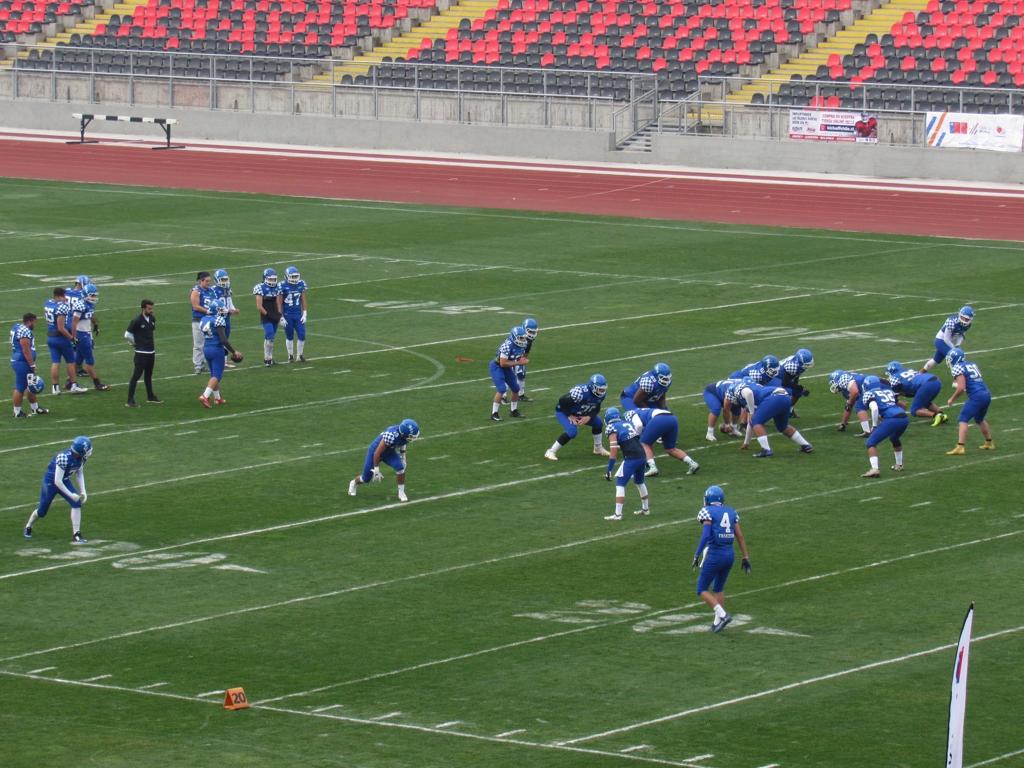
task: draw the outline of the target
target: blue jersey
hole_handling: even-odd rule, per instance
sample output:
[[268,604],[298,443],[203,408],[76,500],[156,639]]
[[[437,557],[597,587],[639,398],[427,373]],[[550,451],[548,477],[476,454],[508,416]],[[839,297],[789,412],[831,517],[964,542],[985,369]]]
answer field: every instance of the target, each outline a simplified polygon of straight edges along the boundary
[[735,386],[740,383],[738,379],[734,378],[729,378],[727,379],[720,380],[713,385],[715,393],[719,400],[724,403],[727,398],[729,398],[730,393]]
[[910,396],[916,395],[923,385],[935,378],[933,374],[924,373],[908,370],[904,370],[897,375],[888,377],[889,383],[893,390],[899,394]]
[[516,344],[514,336],[510,335],[499,347],[496,353],[496,361],[503,357],[509,360],[517,360],[526,354],[526,347]]
[[[197,283],[192,290],[199,292],[199,304],[208,310],[212,303],[218,296],[216,290],[212,287],[204,288]],[[192,310],[192,322],[200,321],[207,314]]]
[[858,390],[858,396],[864,396],[864,388],[863,383],[866,376],[855,372],[845,372],[837,381],[838,392],[842,395],[845,400],[849,400],[851,395],[850,389],[852,383],[856,383]]
[[598,414],[605,397],[603,395],[599,397],[593,394],[587,384],[575,386],[560,400],[556,408],[567,415],[584,416],[592,416]]
[[965,384],[966,392],[969,397],[982,394],[989,394],[989,390],[984,382],[979,368],[975,363],[965,360],[962,362],[952,367],[951,372],[954,379],[961,375],[965,377]]
[[741,521],[738,512],[733,508],[720,504],[708,504],[699,511],[697,519],[700,523],[710,522],[711,536],[708,546],[711,551],[731,550],[735,539],[735,527]]
[[85,293],[84,286],[82,289],[72,288],[74,287],[65,289],[65,295],[69,302],[75,299],[84,299],[86,295]]
[[283,298],[284,314],[288,317],[297,317],[301,316],[302,310],[302,297],[307,289],[306,283],[302,280],[297,283],[290,283],[286,282],[280,286],[280,293]]
[[64,317],[64,328],[70,332],[71,324],[71,307],[67,302],[54,299],[49,299],[44,304],[43,312],[47,323],[47,331],[48,335],[53,336],[60,335],[57,325],[57,321],[58,317]]
[[870,403],[873,402],[877,405],[880,417],[883,419],[888,418],[898,418],[907,416],[904,408],[898,404],[896,393],[890,389],[882,388],[876,388],[863,393],[862,399],[866,406],[870,408]]
[[643,391],[647,393],[649,402],[654,402],[659,400],[666,395],[671,383],[668,386],[660,384],[654,374],[648,372],[643,374],[639,377],[623,391],[623,395],[630,399],[634,399],[638,391]]
[[637,427],[631,420],[624,419],[607,425],[604,432],[611,437],[613,433],[624,458],[629,459],[644,459],[645,455],[640,440],[641,428]]
[[961,322],[958,314],[949,315],[936,334],[936,339],[940,339],[947,342],[952,346],[959,346],[970,326]]
[[[30,365],[36,360],[36,351],[34,341],[34,335],[32,330],[22,323],[18,322],[13,325],[10,330],[11,350],[11,363],[24,363]],[[26,360],[22,348],[21,339],[29,338],[31,350],[31,360]]]
[[783,359],[780,364],[780,374],[784,381],[787,377],[792,380],[799,377],[806,369],[803,363],[798,359],[796,355],[792,355]]
[[748,406],[742,394],[743,390],[749,389],[752,393],[755,406],[760,404],[769,397],[776,395],[783,395],[788,396],[789,393],[782,387],[770,386],[764,386],[756,384],[749,384],[745,385],[739,385],[734,389],[733,393],[736,397],[735,402],[739,402],[742,406]]
[[730,379],[736,379],[749,378],[761,385],[765,385],[772,379],[762,361],[757,361],[743,367],[740,370],[730,373]]
[[95,303],[89,301],[85,299],[77,298],[71,301],[72,316],[78,317],[78,322],[76,328],[76,334],[81,333],[92,334],[94,327]]
[[82,468],[85,462],[85,457],[74,453],[69,448],[57,453],[50,462],[44,476],[44,482],[53,485],[57,467],[61,467],[64,471],[65,476],[77,471]]
[[382,432],[374,442],[375,445],[382,442],[391,449],[398,449],[408,444],[408,438],[400,434],[399,425],[395,424],[388,427]]
[[206,315],[200,321],[199,326],[204,338],[204,348],[215,349],[223,347],[216,329],[220,327],[227,329],[227,318],[223,315],[217,314],[215,315]]
[[233,293],[231,288],[218,285],[212,288],[215,297],[224,300],[229,309],[233,308]]

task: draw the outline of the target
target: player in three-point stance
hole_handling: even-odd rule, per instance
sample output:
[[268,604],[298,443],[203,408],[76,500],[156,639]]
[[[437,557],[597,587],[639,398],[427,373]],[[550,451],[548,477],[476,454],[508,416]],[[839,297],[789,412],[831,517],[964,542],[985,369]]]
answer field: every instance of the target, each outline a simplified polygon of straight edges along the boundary
[[697,595],[715,612],[711,631],[717,633],[724,629],[733,618],[724,608],[724,588],[734,561],[733,541],[738,542],[742,555],[742,568],[745,573],[751,573],[749,553],[740,525],[740,517],[736,510],[724,504],[724,491],[720,486],[712,485],[707,488],[704,494],[704,505],[696,517],[702,526],[702,535],[693,557],[692,568],[700,567],[696,589]]
[[289,363],[296,361],[305,362],[304,351],[304,346],[306,335],[306,324],[308,307],[306,294],[307,284],[301,278],[299,270],[294,266],[288,266],[285,272],[286,277],[285,282],[280,289],[281,303],[285,335],[285,344]]
[[220,381],[223,377],[226,353],[230,353],[234,362],[241,362],[242,356],[231,344],[227,336],[227,307],[223,299],[215,299],[210,307],[213,313],[206,316],[200,321],[200,328],[204,338],[204,356],[209,368],[211,376],[204,391],[198,398],[204,407],[211,408],[211,397],[216,405],[225,405],[226,401],[222,396],[220,389]]
[[283,323],[281,307],[280,290],[276,271],[271,268],[264,269],[262,282],[255,285],[252,292],[256,299],[256,304],[264,331],[264,364],[268,367],[274,365],[273,354],[273,348],[278,326]]
[[887,380],[896,394],[913,398],[909,413],[915,416],[931,419],[933,428],[945,423],[949,420],[947,415],[933,403],[941,388],[941,382],[938,377],[930,373],[922,373],[906,369],[897,361],[892,361],[886,365]]
[[609,437],[610,456],[605,476],[608,481],[612,480],[613,472],[620,448],[623,455],[623,461],[614,474],[615,484],[615,512],[611,515],[605,516],[605,520],[621,520],[625,499],[626,484],[632,479],[637,488],[641,501],[641,509],[634,511],[636,515],[650,515],[649,495],[644,478],[646,459],[640,440],[641,431],[632,421],[624,419],[622,414],[618,408],[610,407],[604,413],[605,430]]
[[741,379],[727,378],[706,386],[702,396],[708,408],[707,429],[705,439],[710,442],[716,442],[715,429],[719,416],[723,418],[721,429],[722,433],[739,436],[743,434],[733,422],[734,418],[738,417],[741,410],[740,405],[732,402],[729,398],[729,393]]
[[87,499],[87,495],[84,477],[84,464],[92,453],[92,442],[87,436],[77,436],[72,442],[70,447],[57,453],[50,462],[44,474],[38,506],[32,512],[26,523],[23,534],[25,538],[32,538],[34,525],[38,519],[45,517],[53,501],[58,495],[65,499],[71,506],[72,544],[81,544],[87,541],[81,533],[81,519],[82,507]]
[[668,410],[657,408],[638,408],[626,413],[625,418],[631,420],[636,427],[641,430],[641,444],[645,453],[646,465],[645,476],[652,477],[660,474],[654,458],[653,446],[656,442],[661,442],[666,454],[686,463],[688,467],[687,475],[695,474],[699,469],[699,464],[684,451],[676,446],[678,438],[679,426],[677,417]]
[[747,428],[741,449],[746,449],[749,445],[752,433],[756,437],[762,450],[754,454],[755,458],[767,458],[773,456],[764,424],[769,420],[773,420],[777,430],[798,444],[802,453],[812,453],[813,448],[789,422],[791,403],[790,392],[783,387],[761,386],[746,378],[734,387],[729,399],[743,404],[749,414]]
[[409,443],[420,436],[420,428],[415,420],[407,418],[398,424],[389,426],[377,436],[368,448],[362,472],[349,482],[348,491],[349,496],[357,496],[357,486],[371,482],[379,482],[384,478],[379,468],[382,462],[390,466],[395,470],[399,502],[408,502],[408,497],[405,490],[406,460],[406,450]]
[[587,383],[575,386],[560,398],[555,408],[555,417],[562,426],[564,431],[544,454],[545,458],[552,461],[558,461],[557,452],[577,436],[579,427],[589,425],[593,436],[593,454],[606,457],[611,454],[602,445],[603,424],[600,414],[600,408],[607,392],[607,381],[602,374],[593,374]]
[[936,334],[934,342],[935,351],[932,357],[924,362],[920,372],[927,373],[937,364],[945,360],[952,349],[961,347],[967,332],[970,328],[973,321],[974,311],[972,307],[965,305],[954,315],[949,315]]
[[529,360],[526,354],[526,348],[529,341],[524,326],[515,326],[499,347],[494,358],[489,364],[489,372],[496,391],[492,401],[492,410],[490,418],[495,421],[500,421],[499,409],[504,395],[509,392],[510,404],[510,416],[522,417],[518,410],[519,392],[514,368],[518,365],[527,365]]
[[23,400],[27,397],[32,415],[49,413],[48,409],[42,408],[38,405],[36,395],[46,386],[42,378],[37,376],[35,367],[36,353],[33,330],[37,317],[32,313],[24,313],[21,323],[15,323],[10,330],[11,352],[10,364],[15,378],[12,398],[14,418],[27,418],[29,414],[25,413],[22,408]]
[[856,415],[861,427],[860,437],[867,437],[870,433],[871,428],[868,416],[867,406],[863,399],[865,374],[837,369],[830,373],[828,378],[830,392],[840,395],[845,402],[843,415],[840,423],[837,427],[837,431],[844,432],[847,428],[851,413],[856,408]]
[[623,411],[646,407],[665,408],[667,392],[672,383],[672,373],[670,368],[666,363],[660,362],[648,371],[642,374],[631,384],[620,393],[620,401]]
[[76,362],[78,369],[91,378],[97,391],[107,391],[111,388],[101,381],[95,370],[94,337],[99,335],[99,325],[95,317],[96,305],[99,299],[97,287],[89,282],[85,288],[83,297],[71,299],[72,315],[72,323],[76,339]]
[[75,366],[75,347],[77,343],[72,330],[71,306],[67,299],[65,289],[57,287],[53,291],[53,297],[44,303],[44,314],[47,324],[47,344],[51,358],[51,392],[56,395],[61,393],[59,379],[60,365],[62,361],[66,363],[69,384],[68,391],[78,394],[88,391],[77,383],[77,376]]
[[862,399],[870,411],[872,430],[865,443],[869,457],[870,469],[861,476],[876,478],[880,476],[878,453],[876,446],[887,438],[893,444],[895,463],[891,469],[896,472],[903,471],[903,451],[901,438],[909,423],[906,411],[897,401],[896,394],[882,383],[879,377],[870,375],[863,380],[864,391]]
[[796,417],[795,407],[800,398],[809,396],[810,392],[801,385],[799,380],[802,373],[814,365],[813,355],[808,348],[800,348],[792,355],[783,359],[779,365],[779,375],[776,383],[786,389],[791,394],[791,406],[790,417]]
[[984,443],[979,447],[984,450],[995,450],[991,430],[986,417],[992,396],[983,379],[979,367],[966,359],[962,350],[956,348],[949,351],[946,361],[954,380],[954,392],[947,402],[950,407],[958,397],[965,392],[968,399],[961,410],[958,419],[958,445],[946,455],[961,455],[965,453],[966,436],[972,419],[978,424],[985,439]]

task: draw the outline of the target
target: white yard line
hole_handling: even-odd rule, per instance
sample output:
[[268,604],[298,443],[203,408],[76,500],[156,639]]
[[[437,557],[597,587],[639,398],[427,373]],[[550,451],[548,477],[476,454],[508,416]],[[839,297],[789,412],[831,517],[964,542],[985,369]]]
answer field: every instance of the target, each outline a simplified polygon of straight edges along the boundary
[[388,720],[398,716],[403,713],[400,711],[394,711],[389,713],[374,717],[370,719],[374,721],[379,721]]
[[495,735],[495,738],[505,738],[509,736],[515,735],[527,732],[527,729],[515,729],[503,732]]
[[137,687],[140,690],[149,690],[165,686],[169,684],[168,682],[159,682]]
[[335,709],[343,708],[343,705],[339,704],[332,704],[329,705],[313,709],[312,712],[316,713],[329,711]]
[[114,675],[110,674],[104,674],[88,678],[83,680],[83,682],[95,682],[97,681],[111,678]]
[[967,768],[980,768],[983,766],[991,765],[1004,760],[1024,754],[1024,749],[1021,749],[1010,752],[969,765]]
[[58,668],[55,666],[50,666],[41,668],[28,672],[27,674],[33,675],[37,675],[45,672],[53,670]]

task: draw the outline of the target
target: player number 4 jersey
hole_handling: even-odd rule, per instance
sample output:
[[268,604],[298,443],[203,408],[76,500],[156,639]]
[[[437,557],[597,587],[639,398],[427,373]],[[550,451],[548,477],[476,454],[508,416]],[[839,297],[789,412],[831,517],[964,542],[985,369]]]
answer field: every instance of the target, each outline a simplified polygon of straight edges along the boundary
[[731,507],[718,504],[711,504],[700,509],[697,518],[702,524],[709,521],[712,532],[712,538],[710,546],[714,548],[731,548],[735,537],[735,527],[740,521],[739,513]]

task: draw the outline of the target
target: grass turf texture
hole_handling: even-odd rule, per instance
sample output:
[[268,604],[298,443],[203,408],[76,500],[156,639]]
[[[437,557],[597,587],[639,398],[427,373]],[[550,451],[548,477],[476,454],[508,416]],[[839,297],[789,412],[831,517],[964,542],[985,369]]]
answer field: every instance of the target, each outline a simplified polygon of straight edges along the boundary
[[[1020,734],[1005,724],[1020,662],[1024,614],[1015,580],[1024,525],[1012,488],[1023,465],[1018,406],[1020,247],[1004,244],[730,227],[1,181],[0,263],[11,276],[3,293],[4,323],[40,308],[50,289],[86,272],[100,286],[98,367],[111,392],[40,398],[53,413],[0,429],[0,491],[6,543],[0,544],[0,708],[6,768],[88,759],[95,765],[554,766],[696,765],[730,768],[936,764],[943,754],[952,648],[903,659],[955,642],[967,603],[977,601],[976,638],[999,633],[973,647],[966,752],[973,763],[1024,749]],[[997,398],[990,411],[999,451],[981,452],[975,426],[964,458],[942,455],[955,444],[955,421],[939,429],[915,419],[905,438],[907,472],[894,476],[889,447],[881,447],[884,481],[862,480],[868,462],[857,432],[835,433],[842,401],[828,392],[824,377],[835,367],[878,372],[890,358],[920,364],[943,317],[969,299],[979,312],[967,343]],[[608,405],[633,377],[660,359],[675,370],[671,407],[681,418],[681,442],[702,464],[697,478],[666,456],[651,488],[653,515],[634,519],[634,488],[622,523],[604,522],[614,499],[586,430],[550,464],[541,455],[561,431],[551,412],[559,394],[600,370],[610,381]],[[706,445],[703,385],[769,352],[782,356],[809,345],[817,359],[795,424],[816,447],[810,456],[776,434],[772,461],[756,461],[731,438]],[[720,482],[742,516],[755,571],[730,577],[728,607],[743,618],[713,637],[688,564],[700,530],[694,521],[704,487]],[[248,360],[222,382],[228,406],[205,412],[195,399],[206,379],[191,375],[187,296],[196,270],[228,267],[241,310],[231,338]],[[295,263],[310,286],[309,364],[263,369],[251,290],[264,267]],[[72,549],[66,507],[57,502],[30,542],[19,537],[49,457],[78,433],[94,437],[83,528],[91,545]],[[508,328],[530,314],[541,322],[521,420],[488,421],[491,387],[485,367]],[[376,432],[406,416],[418,419],[424,436],[409,449],[408,505],[397,505],[392,472],[351,499],[344,492]],[[144,295],[158,303],[157,407],[123,408],[131,360],[120,335]],[[206,692],[243,685],[256,708],[231,714]],[[675,714],[679,717],[571,744],[560,744]],[[43,329],[36,337],[44,372],[48,362]],[[1024,765],[1019,754],[997,764]]]

